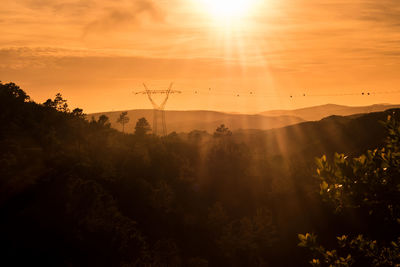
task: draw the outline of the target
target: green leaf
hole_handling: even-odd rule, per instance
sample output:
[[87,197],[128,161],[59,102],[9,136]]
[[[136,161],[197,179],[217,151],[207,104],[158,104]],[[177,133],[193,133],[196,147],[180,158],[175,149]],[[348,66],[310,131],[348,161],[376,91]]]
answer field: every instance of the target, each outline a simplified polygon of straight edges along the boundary
[[322,191],[323,191],[327,190],[329,186],[327,182],[323,181],[320,185]]

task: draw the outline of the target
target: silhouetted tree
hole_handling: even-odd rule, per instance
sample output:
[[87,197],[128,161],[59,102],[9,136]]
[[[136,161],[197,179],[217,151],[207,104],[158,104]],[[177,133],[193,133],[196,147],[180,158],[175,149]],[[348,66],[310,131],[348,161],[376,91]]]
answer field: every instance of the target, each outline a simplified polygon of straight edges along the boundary
[[229,130],[230,129],[224,126],[226,125],[222,124],[216,129],[216,131],[214,133],[214,137],[220,137],[231,136],[232,134],[233,133]]
[[55,100],[47,99],[43,104],[44,106],[56,109],[57,111],[64,112],[69,112],[68,104],[66,99],[63,99],[62,95],[59,93],[57,93],[54,99]]
[[46,100],[43,104],[45,107],[54,108],[55,108],[55,106],[53,100],[51,100],[50,98]]
[[151,129],[150,125],[147,120],[143,117],[138,120],[135,127],[135,135],[139,136],[143,136],[147,134],[147,133],[151,131]]
[[126,123],[128,123],[130,119],[127,115],[128,114],[125,110],[125,112],[122,112],[117,120],[117,123],[120,123],[122,126],[122,130],[124,133],[124,127]]
[[109,121],[109,117],[103,114],[103,115],[100,116],[97,122],[99,125],[104,126],[109,128],[111,125],[111,123]]
[[85,114],[83,113],[83,109],[77,108],[75,108],[72,112],[73,115],[79,118],[85,118]]
[[4,84],[0,82],[0,98],[3,102],[5,99],[6,98],[12,98],[18,100],[22,102],[28,102],[30,99],[30,97],[18,86],[14,83],[10,83]]

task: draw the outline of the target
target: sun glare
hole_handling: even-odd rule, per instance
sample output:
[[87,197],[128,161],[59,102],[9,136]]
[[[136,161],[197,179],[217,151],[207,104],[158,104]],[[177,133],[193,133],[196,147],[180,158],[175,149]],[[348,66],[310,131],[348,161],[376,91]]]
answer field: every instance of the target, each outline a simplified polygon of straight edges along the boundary
[[233,22],[238,20],[250,14],[257,0],[200,0],[207,12],[211,14],[216,20],[224,22]]

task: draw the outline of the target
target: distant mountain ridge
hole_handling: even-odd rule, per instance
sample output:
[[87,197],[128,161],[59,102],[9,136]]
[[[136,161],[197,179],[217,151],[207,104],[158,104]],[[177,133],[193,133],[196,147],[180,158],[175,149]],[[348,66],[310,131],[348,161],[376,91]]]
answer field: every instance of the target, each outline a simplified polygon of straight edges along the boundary
[[400,109],[389,109],[382,112],[374,112],[363,114],[359,114],[359,116],[341,116],[333,115],[318,121],[309,121],[276,129],[266,130],[242,130],[234,132],[234,137],[250,146],[267,150],[269,155],[289,157],[293,158],[297,161],[303,160],[311,160],[324,154],[330,154],[334,152],[349,154],[353,156],[357,156],[364,151],[382,146],[387,135],[387,131],[381,122],[385,122],[389,114],[398,118],[400,117]]
[[310,107],[292,110],[275,110],[267,111],[259,113],[260,115],[269,116],[284,116],[282,115],[291,116],[296,116],[306,121],[315,121],[320,120],[326,117],[334,115],[343,116],[347,116],[357,114],[386,111],[387,109],[400,108],[400,104],[378,104],[367,106],[350,106],[330,104],[323,105]]
[[[224,124],[232,130],[247,129],[258,129],[265,130],[282,127],[299,123],[305,121],[298,117],[289,115],[273,116],[239,114],[235,114],[212,111],[197,110],[199,111],[165,111],[168,132],[189,132],[193,130],[199,130],[206,131],[210,133],[214,132],[219,125]],[[131,110],[127,111],[130,119],[129,123],[125,125],[126,132],[130,133],[134,131],[135,125],[138,119],[144,117],[152,124],[153,118],[153,110],[147,109],[140,109],[136,110]],[[116,122],[122,111],[115,111],[111,112],[105,112],[89,114],[88,119],[93,116],[96,118],[103,114],[109,117],[112,127],[116,129],[122,129],[122,126]]]
[[[360,106],[356,107],[332,104],[317,106],[293,110],[275,110],[267,111],[257,114],[226,113],[222,112],[202,110],[176,111],[165,111],[166,115],[167,129],[168,133],[173,132],[188,132],[195,130],[206,131],[210,133],[214,132],[219,125],[224,124],[232,131],[253,129],[262,130],[266,130],[293,125],[307,121],[318,121],[324,118],[335,115],[338,116],[348,116],[376,112],[381,112],[389,109],[400,108],[400,105],[383,104],[379,104],[367,106]],[[136,110],[127,110],[130,122],[125,125],[126,133],[132,133],[138,119],[144,117],[152,124],[154,112],[150,109],[138,109]],[[88,114],[89,119],[93,116],[96,118],[103,114],[109,117],[112,127],[121,131],[122,126],[116,122],[122,111],[113,111],[111,112],[103,112]]]

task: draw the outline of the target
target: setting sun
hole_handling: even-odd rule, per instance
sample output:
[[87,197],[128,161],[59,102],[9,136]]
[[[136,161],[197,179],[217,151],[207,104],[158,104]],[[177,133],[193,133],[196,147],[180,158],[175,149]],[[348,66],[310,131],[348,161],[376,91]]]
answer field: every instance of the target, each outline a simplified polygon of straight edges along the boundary
[[200,0],[207,12],[211,14],[215,19],[222,21],[230,21],[245,17],[250,13],[255,4],[256,0]]

